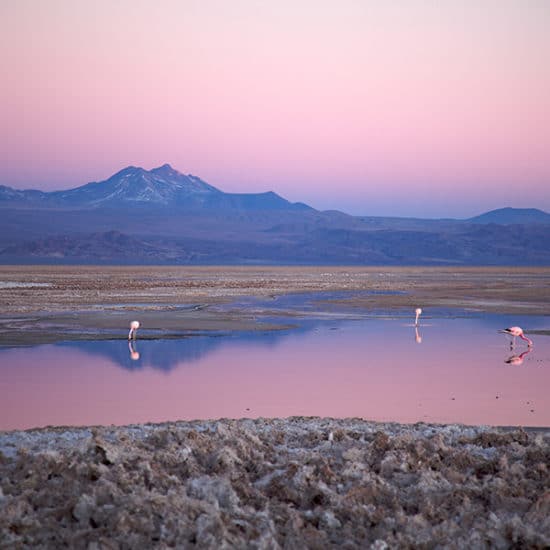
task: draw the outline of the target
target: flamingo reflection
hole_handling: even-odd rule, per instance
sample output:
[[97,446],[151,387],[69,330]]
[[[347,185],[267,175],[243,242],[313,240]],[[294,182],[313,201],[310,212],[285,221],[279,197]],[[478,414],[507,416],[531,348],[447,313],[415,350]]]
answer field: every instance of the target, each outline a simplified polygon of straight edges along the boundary
[[415,326],[415,340],[418,344],[422,343],[422,337],[419,332],[419,330],[417,326]]
[[134,342],[131,340],[129,340],[128,345],[129,346],[130,358],[135,361],[139,359],[140,355],[138,351],[136,350]]
[[506,364],[509,364],[515,366],[519,366],[523,363],[525,356],[529,354],[532,350],[532,349],[533,348],[529,347],[525,351],[520,354],[515,354],[511,356],[507,359],[505,361]]

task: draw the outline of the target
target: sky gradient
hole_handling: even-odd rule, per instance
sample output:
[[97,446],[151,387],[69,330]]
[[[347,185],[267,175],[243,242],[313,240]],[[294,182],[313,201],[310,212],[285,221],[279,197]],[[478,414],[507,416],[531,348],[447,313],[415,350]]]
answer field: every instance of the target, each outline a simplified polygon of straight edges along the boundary
[[0,0],[0,183],[18,188],[63,189],[105,179],[128,164],[151,168],[167,162],[184,173],[192,173],[227,192],[275,191],[292,201],[302,201],[321,209],[337,208],[353,214],[440,217],[468,217],[499,206],[536,207],[550,211],[550,2],[543,0],[412,0],[408,1],[328,0],[159,0]]

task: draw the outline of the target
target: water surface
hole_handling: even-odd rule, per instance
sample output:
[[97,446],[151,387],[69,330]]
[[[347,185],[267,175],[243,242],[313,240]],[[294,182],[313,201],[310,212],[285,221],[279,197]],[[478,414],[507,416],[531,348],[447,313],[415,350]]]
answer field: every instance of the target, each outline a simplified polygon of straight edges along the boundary
[[176,340],[139,340],[131,346],[124,340],[73,342],[0,350],[0,430],[56,425],[121,424],[197,418],[284,417],[292,415],[354,417],[384,421],[550,426],[550,337],[533,335],[535,344],[532,350],[518,342],[512,351],[507,340],[495,330],[516,323],[531,329],[548,329],[550,319],[543,317],[512,318],[502,315],[444,316],[424,317],[417,331],[409,318],[388,315],[355,320],[304,320],[298,329],[273,332],[205,335]]

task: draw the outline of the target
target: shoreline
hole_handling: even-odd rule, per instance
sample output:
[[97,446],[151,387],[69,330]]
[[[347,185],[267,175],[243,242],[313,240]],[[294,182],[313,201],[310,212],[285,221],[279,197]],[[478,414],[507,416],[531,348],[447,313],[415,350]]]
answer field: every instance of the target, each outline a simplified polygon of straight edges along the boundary
[[29,345],[79,339],[85,340],[125,337],[129,322],[138,317],[142,325],[140,336],[183,337],[220,331],[264,331],[288,329],[301,317],[296,312],[279,310],[280,318],[277,323],[263,322],[261,318],[269,315],[269,304],[265,303],[262,310],[257,311],[242,300],[274,300],[279,297],[311,293],[317,296],[311,303],[316,310],[361,317],[373,311],[412,311],[420,305],[426,311],[433,308],[492,313],[550,316],[550,268],[469,268],[413,267],[409,268],[328,266],[324,267],[254,267],[232,266],[187,267],[105,266],[0,266],[0,346]]
[[[7,442],[18,440],[34,445],[25,449],[41,452],[53,442],[57,442],[57,436],[62,434],[60,441],[66,440],[66,435],[70,433],[69,438],[82,439],[98,431],[105,431],[120,432],[127,431],[136,433],[187,426],[203,425],[207,427],[220,423],[265,424],[276,423],[319,422],[352,425],[358,423],[373,429],[394,431],[419,430],[444,430],[461,431],[478,430],[482,432],[491,431],[504,433],[522,431],[532,434],[541,434],[550,440],[550,426],[540,426],[473,424],[467,424],[456,422],[443,423],[418,421],[414,422],[380,421],[357,417],[290,416],[275,417],[210,418],[187,420],[175,420],[156,422],[142,422],[119,425],[54,425],[8,430],[0,430],[0,453],[6,452],[2,445]],[[43,450],[41,444],[47,445]]]
[[545,548],[550,542],[550,501],[548,467],[550,456],[550,430],[535,431],[454,425],[376,423],[354,418],[291,417],[286,419],[254,419],[172,422],[115,427],[73,428],[52,428],[0,434],[0,532],[6,544],[17,546],[74,546],[86,548],[161,547],[236,548],[385,548],[409,546],[508,547]]

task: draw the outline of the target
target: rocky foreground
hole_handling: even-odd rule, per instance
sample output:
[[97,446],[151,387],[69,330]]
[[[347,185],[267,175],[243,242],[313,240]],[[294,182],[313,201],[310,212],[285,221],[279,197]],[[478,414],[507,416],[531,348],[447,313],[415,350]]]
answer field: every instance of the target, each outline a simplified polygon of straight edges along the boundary
[[550,544],[550,431],[514,431],[483,427],[380,424],[354,419],[291,418],[284,420],[223,420],[96,428],[63,428],[0,433],[0,548],[159,548],[395,548],[548,548]]

